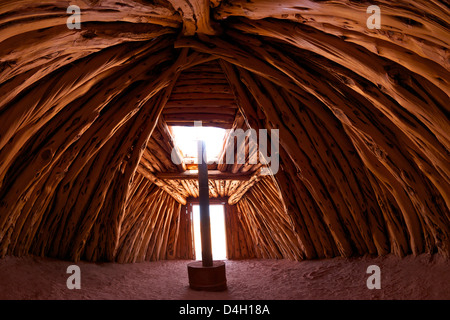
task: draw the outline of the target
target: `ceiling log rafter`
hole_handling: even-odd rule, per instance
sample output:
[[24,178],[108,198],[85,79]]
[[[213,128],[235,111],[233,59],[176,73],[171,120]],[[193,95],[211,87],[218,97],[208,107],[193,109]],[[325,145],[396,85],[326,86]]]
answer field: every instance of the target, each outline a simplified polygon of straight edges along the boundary
[[[34,254],[77,260],[130,262],[192,257],[193,251],[188,223],[183,211],[189,197],[198,197],[198,185],[186,164],[173,164],[171,154],[176,145],[168,126],[191,125],[194,120],[229,129],[280,129],[280,169],[273,178],[259,176],[261,164],[249,164],[251,146],[240,146],[246,153],[245,164],[225,164],[227,146],[235,142],[229,136],[225,139],[219,164],[211,165],[210,197],[228,197],[227,217],[241,244],[229,243],[229,255],[236,257],[307,259],[367,254],[398,254],[437,252],[450,257],[450,127],[449,116],[450,97],[449,9],[443,1],[374,1],[382,10],[382,27],[378,30],[367,29],[367,3],[344,0],[337,1],[289,0],[226,1],[188,0],[51,1],[5,1],[0,5],[0,227],[0,256]],[[68,5],[78,5],[82,13],[82,30],[71,30],[66,27]]]

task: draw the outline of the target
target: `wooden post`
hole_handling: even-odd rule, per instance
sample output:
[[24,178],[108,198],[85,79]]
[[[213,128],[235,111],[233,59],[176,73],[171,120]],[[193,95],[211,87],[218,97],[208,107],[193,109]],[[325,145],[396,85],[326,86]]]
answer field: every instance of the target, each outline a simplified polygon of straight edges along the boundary
[[200,229],[201,233],[202,253],[202,261],[203,267],[211,267],[213,264],[212,255],[211,238],[210,227],[209,204],[209,192],[208,179],[207,158],[206,151],[205,142],[199,139],[198,144],[198,156],[199,188],[200,216]]
[[188,264],[188,274],[190,286],[194,290],[217,291],[227,290],[225,264],[223,261],[213,261],[212,258],[211,235],[210,228],[209,203],[209,194],[208,177],[207,160],[205,142],[199,139],[198,144],[198,160],[199,182],[200,223],[202,250],[202,262],[196,261]]

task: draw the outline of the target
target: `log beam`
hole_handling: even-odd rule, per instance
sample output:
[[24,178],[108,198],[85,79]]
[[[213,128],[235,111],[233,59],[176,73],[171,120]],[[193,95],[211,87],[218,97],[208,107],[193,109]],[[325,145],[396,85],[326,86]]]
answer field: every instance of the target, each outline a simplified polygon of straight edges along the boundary
[[240,200],[249,189],[251,188],[261,179],[260,170],[257,170],[251,177],[251,178],[240,184],[240,185],[233,194],[229,196],[228,203],[229,205],[233,205],[240,201]]
[[[161,172],[155,173],[155,177],[159,179],[166,180],[197,180],[199,174],[197,170],[190,170],[180,173]],[[250,174],[244,174],[234,173],[222,172],[218,170],[208,170],[208,178],[211,180],[233,180],[246,181],[251,179],[252,175]]]
[[170,185],[162,179],[161,179],[156,176],[145,167],[141,166],[140,165],[138,170],[141,174],[159,187],[165,191],[171,196],[178,202],[183,205],[186,205],[186,198],[180,195],[178,191],[176,190]]
[[195,34],[201,34],[214,35],[218,33],[217,26],[210,18],[210,0],[168,0],[172,5],[180,14],[182,18],[183,24],[183,34],[186,36],[191,36]]

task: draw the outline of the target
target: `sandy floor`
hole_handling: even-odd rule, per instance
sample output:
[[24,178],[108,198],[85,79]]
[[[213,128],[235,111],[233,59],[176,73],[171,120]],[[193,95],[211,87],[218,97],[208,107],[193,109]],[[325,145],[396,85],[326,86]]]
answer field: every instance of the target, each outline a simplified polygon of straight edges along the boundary
[[[187,266],[188,261],[167,261],[129,264],[95,263],[80,262],[76,264],[81,268],[81,289],[68,290],[65,282],[69,276],[66,272],[71,262],[33,257],[7,257],[0,260],[0,299],[32,300],[37,299],[160,299],[164,300],[229,299],[260,300],[323,299],[428,299],[450,300],[450,262],[439,256],[421,255],[417,257],[409,256],[403,259],[390,255],[385,257],[372,258],[366,257],[350,259],[336,258],[335,259],[297,262],[285,260],[261,260],[227,261],[227,270],[228,290],[223,292],[204,292],[191,290],[188,285]],[[366,281],[369,276],[366,272],[368,265],[378,265],[381,270],[381,290],[369,290],[366,285]]]

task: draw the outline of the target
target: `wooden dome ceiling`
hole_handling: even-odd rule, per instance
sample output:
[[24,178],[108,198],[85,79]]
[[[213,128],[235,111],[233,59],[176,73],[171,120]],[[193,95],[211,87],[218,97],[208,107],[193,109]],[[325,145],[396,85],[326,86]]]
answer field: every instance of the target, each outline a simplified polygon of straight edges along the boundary
[[[215,1],[199,0],[87,0],[57,1],[6,0],[0,3],[0,215],[0,255],[38,254],[62,258],[127,262],[192,257],[183,207],[188,197],[196,197],[196,183],[182,175],[187,166],[171,163],[170,153],[174,145],[168,126],[202,120],[204,124],[229,128],[280,129],[280,169],[274,177],[259,177],[259,165],[219,165],[212,168],[218,174],[210,180],[210,197],[230,197],[229,221],[232,225],[229,247],[236,250],[230,257],[315,258],[369,254],[438,252],[450,256],[449,73],[450,8],[446,1],[424,0],[374,1],[332,0],[328,1],[296,0]],[[66,27],[68,5],[78,5],[81,10],[81,30]],[[368,29],[368,5],[378,5],[381,10],[381,29]]]

